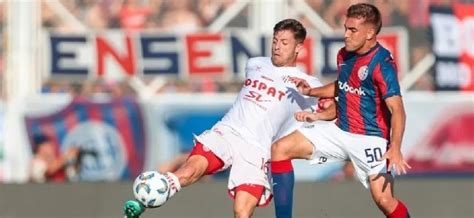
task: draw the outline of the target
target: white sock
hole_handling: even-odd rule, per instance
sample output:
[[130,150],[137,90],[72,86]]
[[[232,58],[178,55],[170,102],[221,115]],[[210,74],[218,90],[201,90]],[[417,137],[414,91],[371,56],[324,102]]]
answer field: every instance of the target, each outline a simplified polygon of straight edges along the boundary
[[167,172],[165,175],[168,181],[170,190],[169,191],[169,198],[170,198],[176,194],[181,188],[181,186],[178,177],[174,174],[170,172]]

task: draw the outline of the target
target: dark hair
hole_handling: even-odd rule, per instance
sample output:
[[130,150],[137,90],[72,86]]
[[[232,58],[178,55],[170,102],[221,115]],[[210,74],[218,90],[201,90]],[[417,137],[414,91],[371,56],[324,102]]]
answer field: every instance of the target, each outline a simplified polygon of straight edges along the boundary
[[306,36],[306,30],[304,26],[298,21],[294,19],[286,19],[277,23],[273,28],[274,34],[279,31],[284,30],[291,30],[294,34],[294,36],[297,41],[302,43],[305,40]]
[[360,3],[352,5],[347,9],[347,14],[345,15],[349,18],[362,18],[366,20],[364,21],[371,24],[375,26],[376,34],[380,32],[382,25],[381,14],[379,10],[373,5],[365,3]]

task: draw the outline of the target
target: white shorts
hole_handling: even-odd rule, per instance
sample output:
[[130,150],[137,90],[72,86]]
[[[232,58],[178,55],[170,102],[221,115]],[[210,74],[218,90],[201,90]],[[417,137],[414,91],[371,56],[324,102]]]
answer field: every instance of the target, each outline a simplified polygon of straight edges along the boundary
[[342,130],[336,126],[334,122],[314,122],[306,124],[298,130],[313,144],[314,148],[312,159],[309,161],[313,164],[321,164],[329,162],[351,160],[352,163],[355,169],[356,175],[362,184],[367,188],[369,187],[368,180],[368,176],[387,172],[387,161],[380,161],[382,155],[386,152],[387,146],[387,140],[381,137],[364,135],[351,133]]
[[198,141],[206,148],[210,150],[224,162],[223,170],[231,166],[228,182],[228,190],[232,197],[235,197],[235,188],[243,184],[256,185],[260,185],[266,188],[259,201],[258,206],[262,206],[268,204],[272,197],[271,188],[269,182],[268,168],[269,164],[269,152],[262,151],[260,147],[248,142],[236,131],[231,127],[221,124],[217,124],[211,129],[194,138]]

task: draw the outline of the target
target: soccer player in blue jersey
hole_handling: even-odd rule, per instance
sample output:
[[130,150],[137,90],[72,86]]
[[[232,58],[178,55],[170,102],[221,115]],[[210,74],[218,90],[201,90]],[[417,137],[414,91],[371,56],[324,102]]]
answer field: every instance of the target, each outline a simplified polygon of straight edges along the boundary
[[[376,37],[381,28],[381,16],[379,11],[374,5],[360,3],[348,7],[344,35],[345,47],[340,50],[337,56],[338,70],[339,74],[336,82],[317,88],[310,88],[304,79],[293,78],[300,92],[305,95],[320,97],[337,97],[337,122],[320,122],[308,123],[301,128],[277,141],[272,146],[272,156],[271,167],[273,179],[273,190],[277,218],[291,217],[292,213],[293,179],[292,159],[307,159],[314,163],[318,164],[349,159],[353,163],[357,176],[366,188],[370,189],[373,200],[381,211],[389,218],[404,218],[409,217],[408,209],[401,201],[395,198],[393,193],[394,181],[390,170],[394,170],[398,174],[405,173],[409,166],[403,158],[401,151],[401,145],[405,123],[405,114],[398,81],[396,68],[391,53],[377,42]],[[313,115],[309,112],[297,112],[294,117],[300,121],[313,121]]]

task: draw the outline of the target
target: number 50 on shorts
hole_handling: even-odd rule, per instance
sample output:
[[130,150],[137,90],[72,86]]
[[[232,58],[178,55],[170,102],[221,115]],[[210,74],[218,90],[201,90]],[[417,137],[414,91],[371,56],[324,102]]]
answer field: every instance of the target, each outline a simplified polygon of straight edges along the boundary
[[382,157],[382,152],[381,148],[377,147],[373,148],[368,148],[364,150],[367,158],[367,163],[372,163],[376,161],[380,161]]

